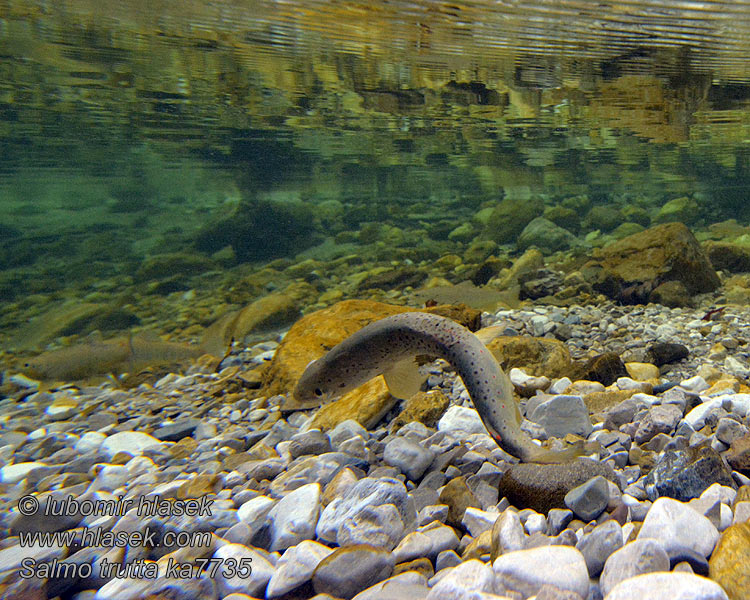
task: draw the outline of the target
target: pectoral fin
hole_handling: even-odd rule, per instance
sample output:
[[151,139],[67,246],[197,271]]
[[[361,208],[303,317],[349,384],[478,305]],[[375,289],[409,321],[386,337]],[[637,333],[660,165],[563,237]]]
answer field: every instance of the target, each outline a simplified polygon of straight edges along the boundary
[[409,399],[419,391],[426,378],[419,372],[417,363],[414,357],[410,357],[396,363],[389,369],[383,373],[384,378],[390,393],[396,398],[405,399]]

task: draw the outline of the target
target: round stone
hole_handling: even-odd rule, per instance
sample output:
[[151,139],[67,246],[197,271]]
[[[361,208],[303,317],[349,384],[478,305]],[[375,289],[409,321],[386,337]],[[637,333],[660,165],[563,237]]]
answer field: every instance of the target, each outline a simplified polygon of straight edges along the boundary
[[646,597],[650,600],[673,600],[677,597],[681,600],[728,600],[728,596],[720,586],[709,579],[692,574],[679,572],[642,574],[625,580],[614,587],[606,596],[606,600],[642,600]]
[[387,578],[392,574],[395,563],[392,553],[383,549],[364,544],[340,548],[321,561],[315,570],[312,577],[313,587],[317,594],[328,594],[334,597],[348,599],[352,598],[359,592]]

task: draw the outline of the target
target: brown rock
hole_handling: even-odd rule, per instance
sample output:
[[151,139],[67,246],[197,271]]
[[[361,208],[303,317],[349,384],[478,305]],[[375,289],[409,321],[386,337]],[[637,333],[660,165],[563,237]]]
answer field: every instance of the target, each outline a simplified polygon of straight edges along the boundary
[[587,459],[578,459],[568,463],[547,465],[541,464],[525,463],[512,465],[503,476],[499,485],[500,496],[506,496],[511,504],[519,508],[530,508],[545,514],[552,508],[565,508],[564,497],[567,492],[594,477],[600,475],[616,483],[617,479],[613,470],[607,465]]
[[448,398],[439,390],[425,392],[419,392],[407,401],[402,411],[391,424],[391,432],[395,433],[402,427],[408,423],[415,421],[422,423],[429,427],[433,427],[447,409],[450,402]]
[[709,562],[709,576],[723,588],[731,600],[750,600],[750,550],[750,521],[729,526],[721,536]]
[[466,483],[464,476],[459,476],[449,481],[444,487],[439,497],[440,503],[448,505],[449,509],[446,523],[457,528],[462,528],[461,522],[467,507],[482,508],[480,503],[471,491]]
[[462,554],[463,561],[474,559],[480,559],[484,556],[491,554],[492,546],[492,528],[484,531],[472,541],[471,541]]
[[[306,315],[293,325],[279,346],[272,362],[262,379],[266,396],[290,392],[309,363],[322,356],[337,344],[370,323],[383,318],[404,312],[417,310],[412,308],[387,304],[366,300],[348,300],[337,303],[330,307]],[[476,329],[479,311],[463,307],[436,306],[422,310],[451,318],[465,326]],[[290,410],[296,408],[288,403],[284,408]]]
[[422,574],[428,581],[434,574],[434,569],[429,559],[424,557],[410,561],[396,564],[393,573],[394,576],[407,571],[415,571]]
[[746,272],[750,272],[750,251],[747,247],[732,243],[725,242],[707,241],[702,246],[714,268],[733,273]]
[[491,341],[487,346],[506,372],[515,367],[522,368],[528,374],[536,376],[544,375],[550,378],[562,377],[570,372],[572,362],[568,348],[564,343],[558,340],[525,336],[499,336]]
[[398,401],[389,392],[383,376],[378,376],[348,393],[338,400],[322,407],[315,416],[310,427],[326,431],[333,428],[340,423],[349,419],[353,419],[368,429],[375,426]]
[[[656,287],[667,281],[680,281],[691,295],[712,291],[719,287],[720,281],[708,258],[689,229],[683,223],[670,223],[650,228],[624,238],[598,251],[594,261],[587,264],[584,268],[600,265],[606,273],[621,281],[620,297],[632,302],[643,302]],[[602,292],[611,295],[613,290],[601,289]]]
[[571,379],[577,380],[582,379],[599,382],[606,386],[608,386],[615,382],[619,377],[628,376],[627,369],[617,353],[608,352],[593,357],[586,362],[578,365],[573,369]]
[[389,269],[384,272],[374,274],[367,277],[359,284],[358,289],[363,290],[375,288],[387,290],[409,286],[415,287],[421,284],[427,276],[427,273],[412,266],[406,266],[396,269]]
[[648,298],[650,302],[657,303],[669,307],[687,307],[692,306],[691,296],[685,287],[682,282],[671,280],[663,283],[657,286],[650,294]]
[[209,474],[207,473],[194,476],[179,487],[176,492],[176,498],[181,499],[199,498],[208,494],[214,494],[221,488],[221,482],[218,474]]
[[725,456],[726,460],[732,468],[744,474],[750,474],[750,432],[742,437],[733,441]]

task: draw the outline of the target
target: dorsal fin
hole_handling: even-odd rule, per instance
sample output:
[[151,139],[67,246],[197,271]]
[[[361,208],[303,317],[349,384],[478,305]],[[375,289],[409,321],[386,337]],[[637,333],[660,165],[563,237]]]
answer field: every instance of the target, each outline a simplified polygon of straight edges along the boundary
[[409,399],[421,389],[426,377],[419,372],[417,363],[414,356],[398,361],[383,373],[384,378],[390,393],[395,397],[401,399]]

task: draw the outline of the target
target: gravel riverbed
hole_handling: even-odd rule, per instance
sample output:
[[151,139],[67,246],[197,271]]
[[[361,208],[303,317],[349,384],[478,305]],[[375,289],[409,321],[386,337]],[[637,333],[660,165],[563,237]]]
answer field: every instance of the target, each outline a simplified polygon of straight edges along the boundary
[[503,334],[563,340],[574,359],[615,353],[625,368],[608,381],[514,368],[509,373],[525,416],[521,428],[540,441],[583,438],[600,443],[600,452],[564,465],[521,464],[498,448],[486,431],[461,381],[444,361],[425,364],[429,394],[447,397],[446,409],[431,422],[410,421],[397,429],[398,406],[369,430],[350,418],[325,431],[309,428],[314,411],[281,413],[281,396],[259,397],[242,372],[274,357],[275,339],[229,356],[216,374],[198,366],[125,391],[108,382],[94,387],[67,386],[51,391],[35,390],[33,382],[7,374],[20,392],[0,401],[0,588],[5,599],[71,598],[78,600],[305,598],[408,599],[706,599],[747,598],[750,583],[750,466],[749,309],[734,305],[717,312],[647,306],[540,307],[482,315],[483,325],[499,325]]

